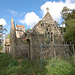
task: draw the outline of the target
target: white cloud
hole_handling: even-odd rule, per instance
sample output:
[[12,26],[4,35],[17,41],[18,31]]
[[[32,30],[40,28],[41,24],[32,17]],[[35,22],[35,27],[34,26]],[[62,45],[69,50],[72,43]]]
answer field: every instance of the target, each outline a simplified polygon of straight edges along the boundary
[[27,24],[27,25],[32,27],[40,20],[39,16],[38,16],[33,12],[29,12],[31,13],[28,13],[25,15],[23,20],[21,20],[19,21],[23,24]]
[[66,0],[65,2],[59,1],[61,2],[57,2],[53,1],[54,2],[49,1],[47,2],[41,6],[41,9],[43,13],[43,15],[45,15],[47,11],[46,8],[48,7],[50,10],[49,11],[55,21],[60,22],[61,20],[61,16],[60,12],[61,12],[64,6],[67,6],[68,8],[75,9],[75,3],[72,3],[73,0],[72,1],[70,0]]
[[[67,6],[67,7],[71,9],[75,9],[75,3],[74,2],[75,0],[66,0],[65,2],[61,2],[63,1],[61,0],[58,2],[52,1],[54,2],[48,1],[40,7],[42,11],[42,14],[45,15],[47,11],[46,8],[48,7],[50,10],[49,11],[54,20],[60,23],[62,20],[60,12],[62,11],[63,7]],[[38,16],[33,12],[29,12],[31,13],[28,13],[25,15],[23,20],[21,20],[19,21],[23,24],[27,24],[27,25],[32,27],[40,20],[39,16]]]
[[17,13],[17,11],[12,10],[10,11],[12,14]]
[[64,2],[68,3],[72,3],[75,2],[75,0],[67,0]]
[[67,0],[64,2],[69,3],[73,0]]
[[5,19],[1,18],[0,19],[0,25],[6,26],[5,25],[7,24]]

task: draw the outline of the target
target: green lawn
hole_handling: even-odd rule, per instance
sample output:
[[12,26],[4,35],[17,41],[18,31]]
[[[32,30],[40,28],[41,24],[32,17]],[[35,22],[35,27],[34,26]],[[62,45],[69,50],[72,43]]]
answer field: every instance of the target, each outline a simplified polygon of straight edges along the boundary
[[8,59],[8,56],[6,54],[0,53],[0,75],[26,75],[24,74],[28,75],[32,75],[33,71],[35,74],[36,75],[75,75],[75,62],[74,64],[73,59],[67,60],[63,59],[57,60],[59,59],[53,59],[52,61],[48,59],[45,61],[43,61],[43,67],[41,71],[40,65],[40,61],[35,60],[37,61],[31,61],[23,59],[12,59],[10,56]]

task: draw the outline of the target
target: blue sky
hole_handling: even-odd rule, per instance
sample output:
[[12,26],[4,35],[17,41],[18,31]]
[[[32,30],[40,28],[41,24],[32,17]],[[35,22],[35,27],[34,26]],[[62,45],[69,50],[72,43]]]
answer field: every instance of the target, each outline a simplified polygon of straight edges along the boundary
[[7,33],[11,32],[10,31],[11,22],[11,18],[13,18],[15,23],[16,25],[16,23],[20,25],[25,25],[25,29],[30,28],[32,28],[41,18],[42,20],[42,18],[46,13],[47,12],[46,9],[48,6],[50,10],[50,14],[52,15],[53,19],[60,23],[60,25],[62,20],[61,17],[60,12],[64,6],[66,6],[72,9],[75,9],[75,0],[0,0],[0,24],[3,24],[6,29],[8,30]]

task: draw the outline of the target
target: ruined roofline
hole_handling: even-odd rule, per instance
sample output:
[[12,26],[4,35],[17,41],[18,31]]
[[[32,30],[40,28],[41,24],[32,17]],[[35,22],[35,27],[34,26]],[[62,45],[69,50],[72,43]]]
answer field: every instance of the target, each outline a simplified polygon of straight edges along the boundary
[[25,26],[23,25],[16,25],[16,27],[21,27],[25,28]]
[[37,25],[43,21],[41,20],[32,28],[32,32],[36,27],[37,26],[39,26]]
[[32,30],[36,29],[36,28],[42,21],[41,19],[32,29],[30,34],[28,35],[35,34],[33,33],[34,31]]
[[[21,27],[25,28],[25,26],[23,25],[16,25],[16,27]],[[12,17],[11,20],[11,24],[12,22],[15,26],[14,22],[14,19]]]

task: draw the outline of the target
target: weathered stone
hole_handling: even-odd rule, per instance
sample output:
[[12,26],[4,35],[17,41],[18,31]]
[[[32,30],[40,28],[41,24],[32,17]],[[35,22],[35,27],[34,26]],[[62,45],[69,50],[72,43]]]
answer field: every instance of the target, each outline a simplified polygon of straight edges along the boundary
[[[21,28],[20,30],[16,30],[19,28],[15,28],[15,26],[13,20],[12,18],[11,20],[11,31],[10,35],[11,33],[10,38],[10,45],[11,55],[14,57],[24,56],[26,54],[28,59],[32,59],[30,60],[35,59],[36,59],[40,57],[41,44],[58,44],[62,43],[63,39],[63,38],[60,31],[55,22],[51,16],[49,12],[47,12],[47,13],[43,18],[43,19],[38,22],[33,28],[31,32],[28,36],[25,36],[26,32],[25,34],[25,30],[23,33],[21,29],[23,29]],[[43,48],[44,52],[46,50],[47,51],[45,55],[44,54],[44,58],[46,58],[48,54],[48,56],[53,56],[53,52],[51,48],[50,47],[48,48]],[[48,52],[48,50],[49,48],[50,50],[49,51],[51,52]],[[19,27],[21,27],[20,25]],[[23,28],[24,29],[24,26]],[[55,53],[54,54],[55,56]]]

